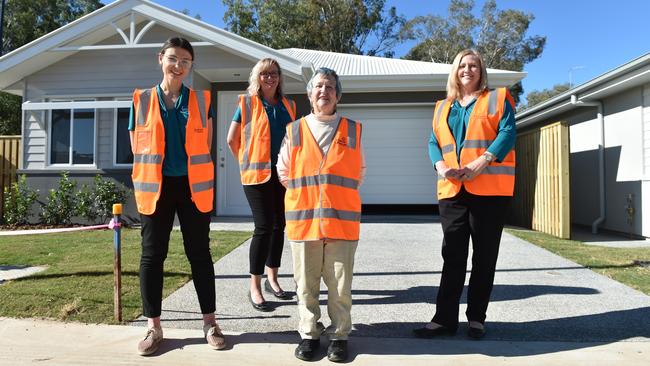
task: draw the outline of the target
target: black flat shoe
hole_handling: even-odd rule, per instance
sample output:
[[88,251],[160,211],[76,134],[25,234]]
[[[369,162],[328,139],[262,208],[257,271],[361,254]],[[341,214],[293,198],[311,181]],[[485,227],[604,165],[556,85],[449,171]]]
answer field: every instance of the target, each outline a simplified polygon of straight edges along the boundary
[[467,336],[475,340],[479,340],[485,336],[486,332],[484,328],[482,330],[481,328],[469,327],[467,331]]
[[413,330],[415,337],[420,338],[432,338],[440,336],[450,335],[454,335],[457,331],[443,326],[439,327],[434,329],[430,329],[425,327],[414,329]]
[[276,292],[272,287],[268,280],[269,279],[267,279],[264,284],[264,290],[269,293],[273,294],[276,298],[283,300],[289,300],[293,298],[293,296],[286,292],[282,290]]
[[320,339],[302,339],[301,341],[295,350],[294,354],[296,358],[305,361],[310,361],[314,358],[315,354],[318,349],[320,345]]
[[329,361],[334,362],[343,362],[347,359],[348,355],[348,340],[332,340],[328,348],[327,353],[327,357]]
[[251,304],[254,309],[263,312],[268,312],[273,310],[266,301],[262,301],[264,302],[258,304],[253,301],[251,293],[249,291],[249,300]]

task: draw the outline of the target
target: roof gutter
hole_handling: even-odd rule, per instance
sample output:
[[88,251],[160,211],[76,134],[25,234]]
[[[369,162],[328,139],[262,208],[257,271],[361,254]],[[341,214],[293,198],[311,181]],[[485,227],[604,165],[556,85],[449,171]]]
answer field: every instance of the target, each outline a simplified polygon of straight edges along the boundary
[[601,100],[589,101],[582,101],[578,99],[577,95],[572,94],[570,98],[570,103],[575,106],[590,107],[597,107],[597,116],[600,136],[599,151],[598,157],[599,159],[599,191],[600,215],[591,225],[593,234],[598,234],[598,227],[604,222],[606,217],[605,208],[606,197],[605,182],[605,134],[604,125],[603,104]]

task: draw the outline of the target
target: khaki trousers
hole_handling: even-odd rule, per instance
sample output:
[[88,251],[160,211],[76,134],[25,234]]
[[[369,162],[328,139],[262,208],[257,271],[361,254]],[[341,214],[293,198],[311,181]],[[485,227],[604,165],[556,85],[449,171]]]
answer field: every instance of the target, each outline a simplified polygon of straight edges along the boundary
[[327,329],[330,340],[346,340],[351,330],[352,326],[350,311],[352,303],[351,288],[353,274],[354,258],[358,241],[291,241],[293,261],[294,277],[297,288],[299,318],[298,331],[302,339],[319,339],[323,330],[322,324],[317,323],[321,316],[319,302],[320,282],[321,276],[328,290],[327,310],[332,323]]

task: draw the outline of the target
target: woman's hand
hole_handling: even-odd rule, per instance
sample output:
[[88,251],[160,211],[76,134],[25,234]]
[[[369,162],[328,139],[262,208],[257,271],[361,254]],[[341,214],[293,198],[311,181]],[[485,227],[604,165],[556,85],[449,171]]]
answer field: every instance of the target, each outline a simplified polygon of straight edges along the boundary
[[483,170],[490,164],[483,156],[479,156],[479,157],[471,162],[461,169],[459,171],[459,179],[462,181],[469,181],[473,180],[476,176],[480,175]]
[[435,167],[439,175],[444,178],[449,179],[461,180],[460,175],[461,170],[453,168],[449,168],[446,163],[442,160],[435,163]]

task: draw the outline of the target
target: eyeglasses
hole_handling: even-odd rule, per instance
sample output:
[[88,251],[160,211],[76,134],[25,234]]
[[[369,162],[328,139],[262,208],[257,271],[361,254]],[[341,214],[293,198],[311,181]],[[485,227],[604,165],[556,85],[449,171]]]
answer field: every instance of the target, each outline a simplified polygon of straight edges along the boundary
[[191,67],[193,62],[191,60],[185,59],[178,59],[177,57],[173,56],[165,56],[167,60],[168,63],[179,66],[186,69]]
[[260,76],[264,78],[277,78],[279,77],[279,73],[277,72],[264,72],[260,73]]

